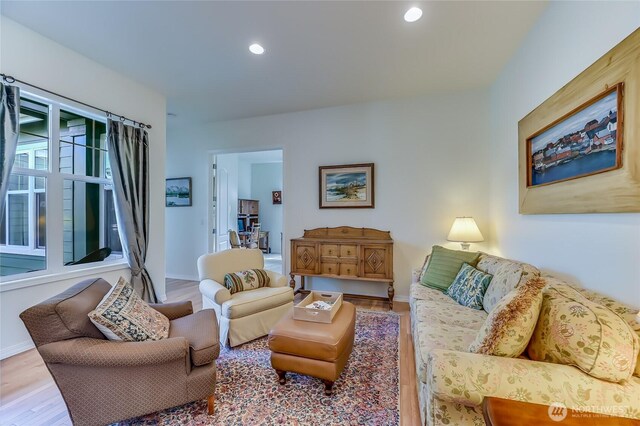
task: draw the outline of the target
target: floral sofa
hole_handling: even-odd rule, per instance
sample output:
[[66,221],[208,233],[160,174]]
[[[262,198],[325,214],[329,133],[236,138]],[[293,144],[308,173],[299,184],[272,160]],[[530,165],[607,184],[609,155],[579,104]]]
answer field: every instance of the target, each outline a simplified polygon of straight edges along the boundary
[[[470,353],[469,348],[492,308],[510,291],[540,273],[534,266],[489,255],[482,253],[478,261],[477,268],[494,276],[485,294],[483,310],[468,308],[459,304],[444,293],[420,284],[421,270],[415,271],[410,293],[411,322],[414,345],[419,401],[422,425],[484,425],[481,404],[485,395],[548,405],[554,402],[564,403],[567,407],[588,412],[610,413],[619,416],[640,419],[640,359],[631,378],[619,384],[597,379],[572,366],[533,361],[526,357],[526,352],[518,358],[509,358]],[[590,300],[607,307],[625,320],[640,335],[640,325],[634,320],[637,310],[598,294],[582,289],[576,289]],[[545,277],[548,287],[562,282],[550,277]]]

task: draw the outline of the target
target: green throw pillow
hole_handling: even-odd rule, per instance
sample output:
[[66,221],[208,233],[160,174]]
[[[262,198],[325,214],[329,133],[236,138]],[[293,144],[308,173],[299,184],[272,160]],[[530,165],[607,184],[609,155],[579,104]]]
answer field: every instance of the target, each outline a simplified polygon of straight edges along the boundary
[[449,288],[464,263],[468,264],[475,267],[479,257],[479,253],[475,252],[460,251],[447,249],[440,246],[433,246],[430,260],[426,270],[422,278],[421,283],[426,286],[437,289],[444,292]]
[[465,262],[456,276],[452,284],[448,289],[446,294],[463,306],[479,310],[483,309],[483,301],[485,292],[491,281],[492,275],[482,272]]

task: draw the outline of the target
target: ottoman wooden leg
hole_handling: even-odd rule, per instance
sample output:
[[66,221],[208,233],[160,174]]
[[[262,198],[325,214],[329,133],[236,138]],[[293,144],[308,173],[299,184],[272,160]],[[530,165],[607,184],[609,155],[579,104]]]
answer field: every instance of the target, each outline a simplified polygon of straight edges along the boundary
[[332,390],[334,383],[333,381],[325,380],[323,380],[323,382],[325,386],[325,391],[324,389],[325,395],[330,396],[332,395]]
[[286,383],[286,372],[281,370],[276,370],[277,376],[278,374],[279,382],[282,386],[283,385]]

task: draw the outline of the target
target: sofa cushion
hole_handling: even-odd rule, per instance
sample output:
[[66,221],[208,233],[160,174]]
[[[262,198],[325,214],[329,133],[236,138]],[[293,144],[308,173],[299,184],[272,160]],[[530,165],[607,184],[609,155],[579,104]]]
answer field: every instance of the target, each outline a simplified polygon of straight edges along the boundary
[[547,284],[543,278],[534,278],[512,290],[508,295],[501,299],[488,316],[475,339],[469,347],[470,352],[507,357],[518,357],[524,352],[530,339],[537,322],[542,302],[542,288]]
[[239,292],[232,295],[230,299],[224,302],[221,307],[222,315],[227,318],[234,319],[243,317],[278,307],[293,301],[293,290],[289,287],[262,287],[255,290]]
[[633,373],[640,348],[640,341],[637,335],[623,319],[607,308],[588,299],[576,290],[565,284],[559,283],[545,287],[540,317],[528,347],[528,353],[531,359],[562,364],[574,365],[591,376],[613,382],[619,382],[629,379]]
[[480,253],[453,250],[449,250],[440,246],[433,246],[431,255],[425,272],[421,280],[424,285],[444,291],[451,285],[462,265],[465,262],[472,266],[476,265]]
[[205,309],[195,313],[175,319],[170,322],[169,337],[185,337],[189,344],[191,361],[193,365],[198,366],[209,364],[217,359],[220,349],[219,345],[217,321],[215,311],[211,309]]
[[426,368],[426,363],[429,353],[435,349],[445,349],[457,351],[466,351],[470,344],[476,336],[477,331],[472,329],[453,325],[439,324],[435,324],[427,322],[420,322],[415,325],[414,334],[414,344],[418,350],[416,350],[416,362],[417,374],[420,381],[426,383],[427,379]]
[[531,278],[540,275],[539,271],[534,267],[528,264],[510,260],[490,255],[482,254],[477,265],[477,269],[493,275],[491,282],[484,295],[483,304],[485,311],[490,312],[498,302],[502,298],[519,285],[527,281]]
[[268,286],[270,281],[270,279],[265,270],[261,269],[250,269],[232,273],[227,273],[224,277],[224,285],[230,292],[232,294],[243,291],[246,291]]
[[483,300],[484,294],[492,278],[491,275],[478,270],[467,263],[464,263],[454,280],[451,286],[447,290],[446,294],[463,306],[479,310],[483,308]]
[[476,310],[465,307],[452,300],[450,301],[454,303],[446,303],[430,301],[418,301],[413,309],[415,322],[428,322],[435,326],[436,324],[453,325],[471,329],[478,331],[486,321],[487,313],[483,310]]
[[151,307],[139,297],[133,288],[122,276],[116,285],[106,294],[102,300],[88,316],[92,323],[110,340],[138,341],[153,340],[158,340],[168,337],[169,331],[169,319],[165,316]]

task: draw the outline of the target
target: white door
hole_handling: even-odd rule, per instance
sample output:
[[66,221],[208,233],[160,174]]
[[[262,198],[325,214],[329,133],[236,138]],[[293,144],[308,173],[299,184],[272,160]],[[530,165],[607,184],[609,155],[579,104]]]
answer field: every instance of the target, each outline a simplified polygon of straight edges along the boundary
[[228,235],[228,231],[231,227],[229,221],[230,213],[228,171],[223,168],[217,170],[217,185],[216,210],[217,214],[216,233],[216,251],[221,251],[230,248],[230,245]]

